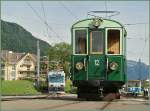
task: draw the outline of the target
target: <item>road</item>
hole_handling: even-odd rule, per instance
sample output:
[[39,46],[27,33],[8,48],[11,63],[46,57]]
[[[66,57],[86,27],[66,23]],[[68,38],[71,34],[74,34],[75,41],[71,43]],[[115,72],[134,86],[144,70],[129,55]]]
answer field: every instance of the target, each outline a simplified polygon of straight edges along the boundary
[[149,111],[148,100],[147,100],[140,98],[127,98],[121,97],[121,99],[119,99],[111,101],[92,101],[80,100],[76,98],[76,95],[63,95],[63,96],[56,97],[58,96],[48,96],[37,98],[8,98],[3,100],[1,104],[2,108],[2,111],[49,111],[53,110],[61,111],[67,111],[65,110],[72,111],[78,110],[79,111],[85,110],[83,111]]

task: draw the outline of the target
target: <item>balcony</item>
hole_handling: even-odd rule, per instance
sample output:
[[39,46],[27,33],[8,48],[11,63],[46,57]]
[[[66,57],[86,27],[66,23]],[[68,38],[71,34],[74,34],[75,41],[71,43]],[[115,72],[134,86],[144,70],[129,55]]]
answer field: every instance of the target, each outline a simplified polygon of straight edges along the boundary
[[30,61],[25,61],[24,60],[23,65],[32,65],[32,62]]
[[29,71],[35,71],[35,69],[33,68],[29,68],[25,67],[27,68],[18,68],[18,71],[26,71],[24,72]]

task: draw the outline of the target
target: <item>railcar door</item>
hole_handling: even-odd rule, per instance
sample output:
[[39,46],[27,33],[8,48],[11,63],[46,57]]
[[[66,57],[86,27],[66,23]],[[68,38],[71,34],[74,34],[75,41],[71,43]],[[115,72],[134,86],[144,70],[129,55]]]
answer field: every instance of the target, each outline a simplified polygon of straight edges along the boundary
[[86,60],[87,62],[88,46],[88,41],[87,37],[88,39],[87,32],[88,34],[87,28],[80,28],[76,29],[73,29],[73,41],[72,39],[73,44],[73,48],[72,63],[72,80],[86,80],[87,78],[87,65]]
[[99,79],[104,80],[105,78],[105,72],[106,74],[105,67],[106,69],[105,60],[106,58],[104,52],[104,46],[105,46],[104,42],[105,44],[104,40],[105,42],[104,38],[105,40],[104,34],[104,30],[91,30],[89,33],[90,44],[89,49],[88,67],[88,79],[90,80],[94,79],[92,80],[98,79],[96,80],[101,80]]
[[107,78],[109,81],[125,81],[125,75],[126,71],[125,73],[126,68],[125,70],[126,65],[125,60],[125,47],[124,40],[125,38],[123,36],[123,32],[122,28],[106,28],[106,51],[107,59],[109,64],[114,63],[115,63],[117,67],[115,68],[117,69],[112,70],[110,66],[109,67],[110,69],[107,74],[108,75]]

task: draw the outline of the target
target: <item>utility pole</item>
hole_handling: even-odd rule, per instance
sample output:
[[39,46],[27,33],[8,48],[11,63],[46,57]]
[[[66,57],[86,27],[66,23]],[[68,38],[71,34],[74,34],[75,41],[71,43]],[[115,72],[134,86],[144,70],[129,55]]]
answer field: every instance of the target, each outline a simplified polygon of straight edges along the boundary
[[141,89],[141,79],[142,81],[141,76],[141,59],[139,57],[139,62],[138,66],[139,70],[139,82],[140,80],[139,86]]
[[46,71],[48,75],[49,69],[49,57],[47,57],[47,71]]
[[141,80],[141,59],[139,59],[138,70],[139,68],[139,80]]
[[39,44],[39,40],[37,40],[37,85],[39,88],[39,84],[40,72],[40,51]]

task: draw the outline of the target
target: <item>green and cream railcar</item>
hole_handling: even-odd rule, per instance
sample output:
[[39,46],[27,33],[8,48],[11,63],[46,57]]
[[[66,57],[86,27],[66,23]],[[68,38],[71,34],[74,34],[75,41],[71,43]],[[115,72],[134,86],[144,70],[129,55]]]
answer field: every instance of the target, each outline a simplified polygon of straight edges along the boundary
[[72,37],[72,44],[73,50],[71,58],[72,67],[71,70],[71,78],[73,82],[73,85],[77,87],[78,89],[78,97],[81,98],[93,97],[97,97],[110,93],[118,93],[118,91],[126,81],[126,31],[123,25],[118,22],[114,20],[104,19],[94,18],[92,19],[87,19],[79,21],[72,25],[71,31]]

